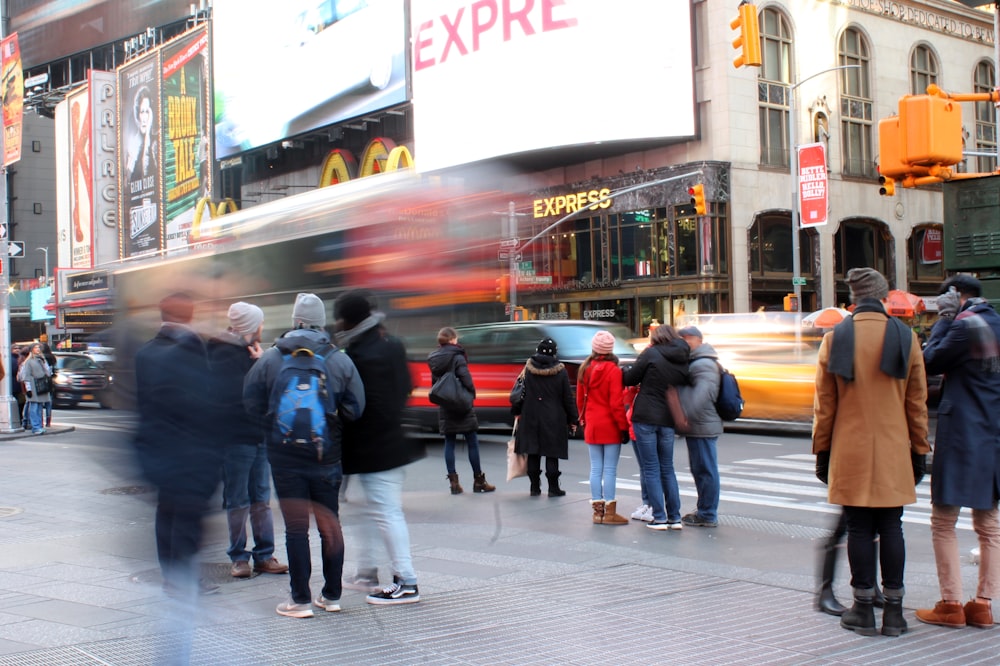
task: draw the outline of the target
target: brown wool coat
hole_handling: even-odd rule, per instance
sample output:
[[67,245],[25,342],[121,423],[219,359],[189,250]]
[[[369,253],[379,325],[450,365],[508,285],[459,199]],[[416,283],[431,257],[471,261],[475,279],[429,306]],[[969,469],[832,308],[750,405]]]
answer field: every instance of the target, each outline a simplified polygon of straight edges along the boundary
[[887,318],[877,313],[860,313],[855,316],[855,344],[854,381],[849,382],[828,372],[828,367],[834,331],[825,334],[819,351],[814,402],[813,453],[831,451],[828,498],[831,504],[862,507],[895,507],[914,503],[916,498],[910,453],[925,454],[929,452],[925,370],[920,346],[915,333],[912,338],[906,380],[893,379],[879,369]]

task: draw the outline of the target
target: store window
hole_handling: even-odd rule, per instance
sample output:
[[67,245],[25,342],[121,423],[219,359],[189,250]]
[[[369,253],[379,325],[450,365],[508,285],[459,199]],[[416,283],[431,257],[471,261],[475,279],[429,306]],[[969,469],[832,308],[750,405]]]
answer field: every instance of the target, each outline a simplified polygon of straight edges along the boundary
[[[764,214],[757,217],[749,232],[750,268],[752,274],[761,277],[777,275],[789,275],[793,273],[791,225],[788,214]],[[800,272],[805,275],[811,274],[813,250],[808,230],[799,229]]]
[[937,57],[928,45],[916,45],[911,55],[910,72],[911,94],[918,95],[926,94],[927,87],[931,84],[937,84],[939,67]]
[[891,258],[891,235],[886,225],[874,220],[863,219],[844,221],[834,237],[835,271],[837,277],[842,280],[850,268],[863,267],[871,267],[883,274],[892,283]]
[[791,66],[791,34],[785,14],[773,8],[766,8],[761,13],[760,23],[761,28],[762,62],[758,83],[760,159],[761,165],[787,167],[789,163],[788,138],[789,88],[792,79]]
[[928,281],[935,287],[944,280],[943,249],[943,230],[942,225],[927,225],[914,228],[907,245],[907,276],[909,281]]
[[875,177],[872,139],[873,133],[873,101],[871,97],[870,72],[870,47],[860,31],[849,27],[840,37],[838,51],[838,66],[857,65],[853,68],[840,70],[840,107],[843,159],[843,174],[848,176]]
[[[976,160],[976,171],[980,173],[994,172],[997,167],[996,105],[992,102],[975,102],[975,151],[981,153],[989,153],[989,155],[977,155]],[[996,85],[996,77],[993,63],[983,60],[977,64],[974,75],[974,93],[989,93],[993,91]]]
[[660,276],[665,275],[670,264],[666,253],[661,253],[661,248],[666,246],[661,240],[666,219],[666,211],[663,207],[619,214],[609,216],[613,239],[612,244],[616,250],[612,255],[613,261],[619,264],[618,274],[622,280]]

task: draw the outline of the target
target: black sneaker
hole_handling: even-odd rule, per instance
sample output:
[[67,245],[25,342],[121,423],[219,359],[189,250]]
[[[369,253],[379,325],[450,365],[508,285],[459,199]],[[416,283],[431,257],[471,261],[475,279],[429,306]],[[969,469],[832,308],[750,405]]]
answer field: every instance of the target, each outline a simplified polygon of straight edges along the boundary
[[696,513],[691,513],[683,516],[681,522],[685,525],[690,526],[710,528],[718,527],[718,521],[710,521],[703,518]]
[[418,588],[417,584],[411,585],[401,584],[398,580],[391,585],[384,588],[379,592],[368,595],[366,600],[369,604],[380,605],[389,605],[415,603],[420,600]]

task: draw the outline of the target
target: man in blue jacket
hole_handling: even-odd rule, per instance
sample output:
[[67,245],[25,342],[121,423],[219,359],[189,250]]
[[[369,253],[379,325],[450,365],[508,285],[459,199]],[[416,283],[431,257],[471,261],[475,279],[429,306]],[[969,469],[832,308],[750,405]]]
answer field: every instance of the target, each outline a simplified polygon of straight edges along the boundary
[[[932,501],[931,532],[942,599],[931,609],[918,609],[915,614],[921,622],[951,627],[971,626],[985,628],[993,627],[991,600],[1000,594],[1000,525],[997,506],[1000,495],[1000,430],[995,423],[1000,410],[1000,315],[982,297],[981,283],[970,275],[956,275],[944,282],[937,300],[939,319],[933,326],[924,354],[927,374],[945,374],[938,414],[931,482]],[[962,606],[962,572],[955,525],[962,506],[971,508],[973,528],[978,536],[981,554],[976,596]]]

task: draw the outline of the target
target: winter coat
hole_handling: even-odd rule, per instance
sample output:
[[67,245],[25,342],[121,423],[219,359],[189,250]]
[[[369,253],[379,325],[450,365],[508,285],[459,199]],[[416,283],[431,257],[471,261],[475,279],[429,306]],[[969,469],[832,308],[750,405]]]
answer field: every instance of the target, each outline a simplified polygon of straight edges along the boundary
[[716,410],[715,405],[720,388],[721,378],[721,370],[718,363],[718,356],[712,345],[703,343],[691,351],[689,368],[690,376],[690,384],[679,386],[678,390],[681,403],[689,423],[689,428],[684,435],[697,438],[710,438],[719,436],[724,432],[723,423]]
[[350,340],[345,349],[347,356],[354,362],[364,383],[365,409],[359,419],[344,424],[344,474],[381,472],[397,468],[424,457],[425,451],[419,441],[408,436],[403,427],[403,412],[413,388],[404,344],[380,326],[375,326]]
[[331,444],[321,460],[317,461],[315,452],[306,448],[285,445],[271,437],[272,424],[268,416],[272,391],[283,364],[283,355],[303,347],[324,357],[327,380],[327,390],[331,393],[341,426],[360,416],[366,406],[365,391],[360,374],[351,359],[332,345],[326,333],[320,330],[299,328],[288,331],[276,340],[274,347],[267,349],[248,372],[243,386],[243,402],[246,412],[259,423],[268,442],[268,458],[272,466],[294,468],[304,465],[333,465],[341,462],[342,450],[342,433],[336,428],[331,430]]
[[589,444],[620,444],[622,440],[622,433],[629,429],[623,396],[622,373],[615,358],[592,357],[578,378],[576,393],[576,404],[584,430],[584,440]]
[[222,443],[229,445],[248,445],[255,446],[264,441],[264,433],[260,427],[261,415],[250,416],[243,407],[243,389],[245,377],[255,363],[255,359],[249,353],[247,339],[227,329],[207,342],[207,356],[213,384],[213,392],[218,405],[218,412],[216,416],[220,425],[218,433]]
[[690,348],[682,338],[667,342],[649,346],[644,349],[633,365],[623,371],[623,383],[627,386],[639,385],[639,392],[633,404],[632,423],[675,427],[667,405],[665,395],[668,385],[679,386],[688,383],[689,375],[688,367]]
[[27,401],[33,403],[49,403],[51,400],[51,392],[43,394],[39,394],[34,388],[34,382],[36,378],[45,376],[52,377],[52,369],[42,356],[29,355],[19,371],[19,378],[22,383],[31,383],[32,387],[30,391],[31,395],[27,397]]
[[526,363],[524,376],[525,396],[522,406],[513,408],[514,413],[520,416],[516,437],[515,452],[564,459],[568,459],[568,428],[578,423],[578,412],[573,396],[567,372],[563,364],[554,357],[535,353]]
[[[968,319],[939,319],[935,324],[923,353],[928,373],[945,375],[938,412],[931,481],[931,495],[933,504],[968,507],[983,510],[993,508],[1000,494],[1000,430],[997,426],[997,419],[1000,414],[1000,375],[983,367],[982,362],[972,356]],[[1000,316],[989,304],[982,303],[963,310],[972,310],[987,323],[996,339],[1000,341]]]
[[862,507],[898,507],[916,502],[911,453],[926,454],[930,449],[927,438],[926,377],[919,342],[912,330],[906,379],[896,379],[880,370],[884,337],[888,319],[883,313],[863,312],[853,315],[854,337],[854,380],[849,381],[828,371],[836,328],[824,335],[818,355],[812,440],[812,453],[830,451],[828,501],[836,505]]
[[[476,393],[471,374],[469,370],[466,351],[459,345],[453,344],[444,344],[428,356],[428,365],[432,374],[432,385],[449,370],[453,369],[461,384],[475,397]],[[479,426],[476,414],[474,409],[456,412],[439,406],[439,430],[441,434],[455,434],[473,432],[477,431]]]

